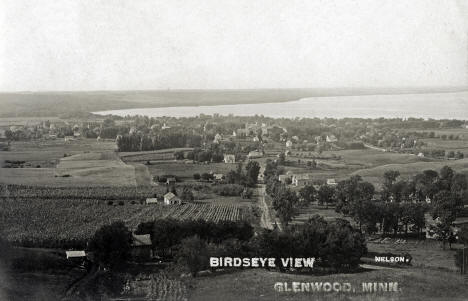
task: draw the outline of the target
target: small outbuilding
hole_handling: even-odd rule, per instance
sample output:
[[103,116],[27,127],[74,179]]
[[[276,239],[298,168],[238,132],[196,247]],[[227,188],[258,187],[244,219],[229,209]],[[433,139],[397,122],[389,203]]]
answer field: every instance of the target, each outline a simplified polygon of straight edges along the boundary
[[180,204],[182,203],[181,199],[177,197],[174,193],[170,192],[169,192],[164,195],[164,204],[167,205],[175,205]]
[[132,236],[133,238],[132,243],[131,254],[134,259],[139,260],[148,260],[152,258],[153,257],[152,244],[150,234],[139,235],[133,234]]

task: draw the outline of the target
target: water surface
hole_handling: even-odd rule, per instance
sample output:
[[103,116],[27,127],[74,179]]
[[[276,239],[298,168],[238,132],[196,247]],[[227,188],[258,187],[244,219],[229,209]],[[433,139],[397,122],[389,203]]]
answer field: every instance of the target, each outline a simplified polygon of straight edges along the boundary
[[182,106],[115,110],[94,112],[103,115],[110,114],[122,116],[144,115],[151,117],[169,116],[174,117],[191,117],[203,114],[211,115],[215,114],[245,116],[262,115],[275,118],[316,117],[322,118],[326,117],[335,118],[353,117],[358,118],[377,118],[381,117],[390,118],[405,118],[409,117],[443,119],[468,119],[468,92],[454,92],[450,93],[412,94],[390,95],[370,95],[348,96],[311,97],[289,102],[248,104],[204,106]]

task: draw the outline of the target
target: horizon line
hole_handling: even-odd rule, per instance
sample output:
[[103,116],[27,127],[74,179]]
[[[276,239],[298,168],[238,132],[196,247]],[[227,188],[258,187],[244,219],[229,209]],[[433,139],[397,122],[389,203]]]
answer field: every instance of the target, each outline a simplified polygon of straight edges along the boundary
[[458,85],[456,86],[390,86],[368,87],[349,87],[345,86],[337,87],[317,87],[309,88],[305,87],[293,88],[219,88],[209,88],[205,89],[201,88],[187,88],[189,89],[179,88],[153,89],[124,89],[120,90],[116,89],[92,90],[32,90],[10,91],[0,91],[0,94],[31,94],[38,93],[36,94],[55,93],[95,93],[118,92],[162,92],[207,91],[253,91],[276,90],[280,91],[297,90],[372,90],[412,90],[410,89],[419,90],[427,90],[445,92],[450,89],[451,93],[454,90],[459,91],[468,90],[468,85],[462,86]]

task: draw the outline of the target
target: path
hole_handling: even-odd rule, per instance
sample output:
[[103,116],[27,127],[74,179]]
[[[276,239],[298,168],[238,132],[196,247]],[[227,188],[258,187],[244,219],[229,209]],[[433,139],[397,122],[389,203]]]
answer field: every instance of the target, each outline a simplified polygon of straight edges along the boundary
[[259,208],[261,209],[262,213],[260,221],[261,228],[262,227],[266,229],[273,229],[274,227],[275,221],[280,231],[281,229],[282,231],[281,225],[282,224],[278,223],[272,214],[271,210],[266,201],[265,196],[266,193],[265,188],[265,184],[258,184],[259,187],[257,188],[258,194]]

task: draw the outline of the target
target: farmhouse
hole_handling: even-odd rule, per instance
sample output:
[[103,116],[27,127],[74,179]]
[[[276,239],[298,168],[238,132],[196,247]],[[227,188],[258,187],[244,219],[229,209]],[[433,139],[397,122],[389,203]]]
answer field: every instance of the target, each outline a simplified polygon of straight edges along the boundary
[[333,142],[337,142],[338,140],[335,135],[327,135],[326,138],[326,142],[333,143]]
[[164,204],[167,205],[173,205],[180,204],[182,203],[181,199],[177,197],[174,193],[170,192],[169,192],[164,195]]
[[287,179],[290,179],[289,175],[286,175],[282,174],[284,175],[279,175],[278,178],[279,181],[284,184],[286,183]]
[[214,138],[213,143],[217,143],[216,144],[220,143],[221,139],[222,141],[222,136],[218,133],[217,133]]
[[236,163],[235,156],[234,154],[224,154],[224,163],[233,164],[231,163]]
[[332,186],[338,185],[337,184],[337,183],[334,178],[331,178],[327,179],[327,185]]
[[223,174],[219,174],[219,173],[217,174],[213,174],[213,178],[215,182],[216,181],[218,182],[223,180],[224,179],[224,175]]
[[134,259],[141,260],[147,260],[153,258],[152,245],[150,234],[140,235],[138,235],[132,234],[133,238],[131,252],[131,254]]
[[310,178],[309,174],[299,174],[297,175],[293,175],[292,180],[292,184],[296,186],[305,186],[311,184],[312,184],[312,180]]

